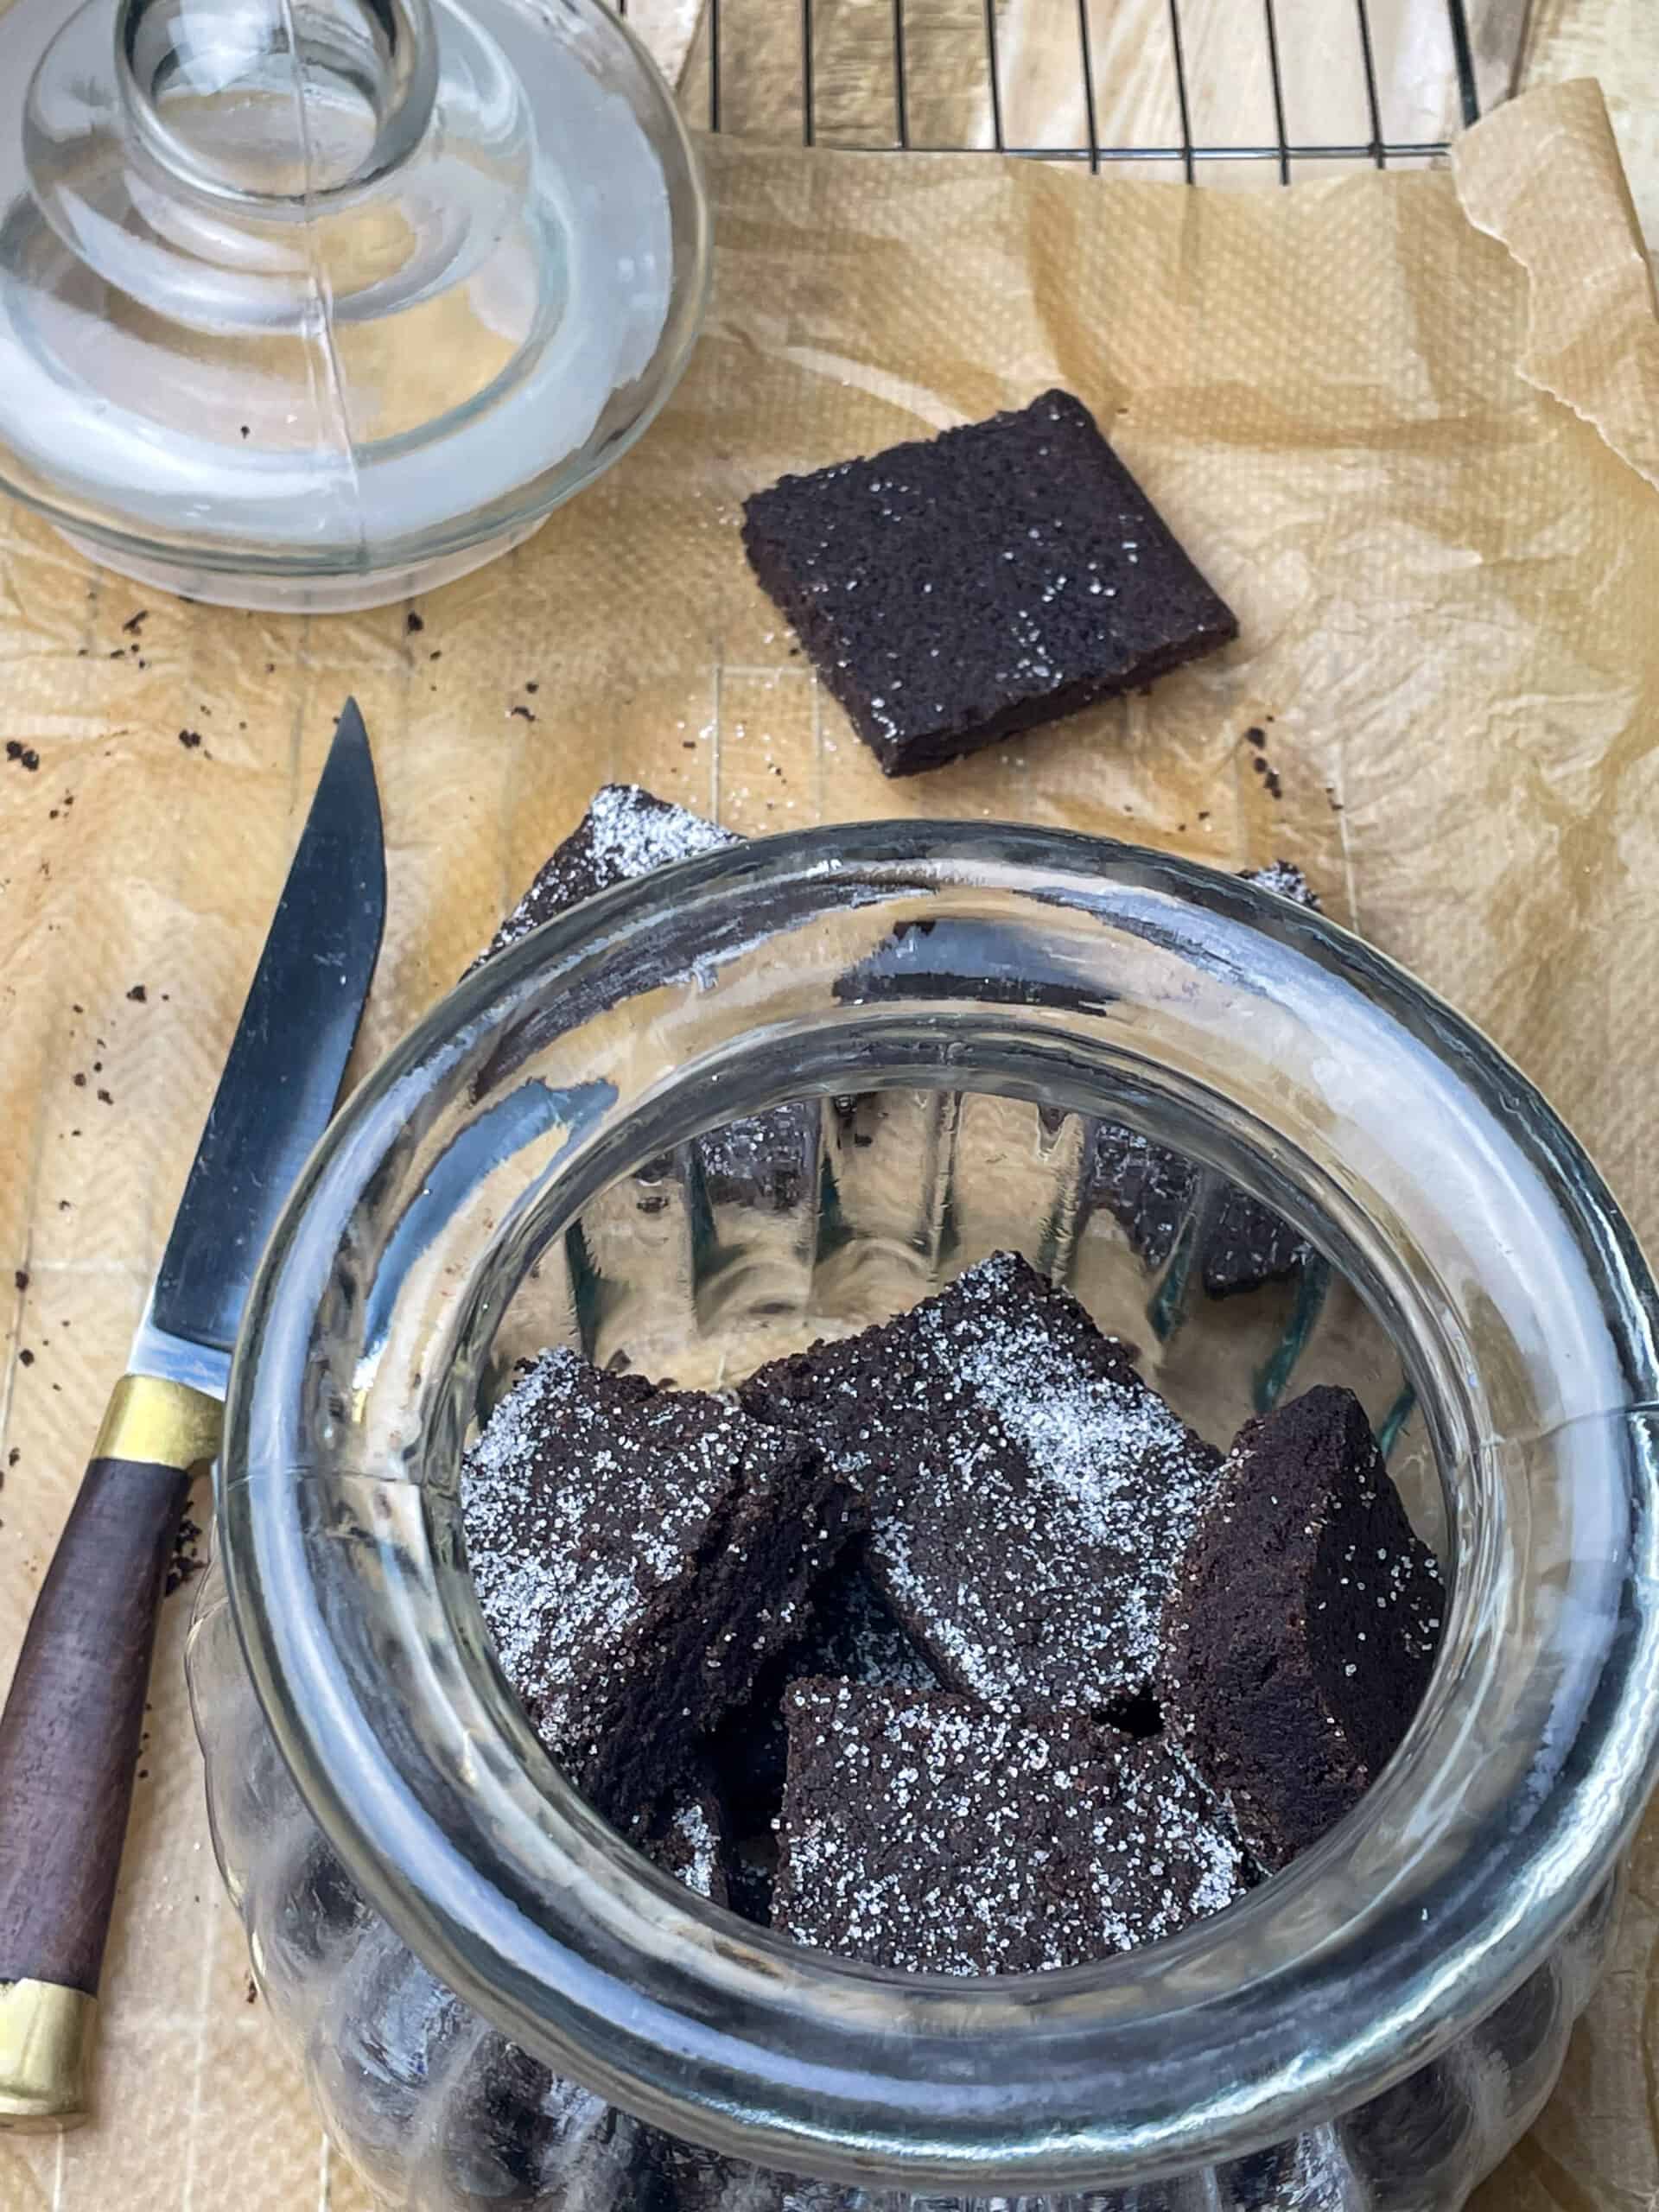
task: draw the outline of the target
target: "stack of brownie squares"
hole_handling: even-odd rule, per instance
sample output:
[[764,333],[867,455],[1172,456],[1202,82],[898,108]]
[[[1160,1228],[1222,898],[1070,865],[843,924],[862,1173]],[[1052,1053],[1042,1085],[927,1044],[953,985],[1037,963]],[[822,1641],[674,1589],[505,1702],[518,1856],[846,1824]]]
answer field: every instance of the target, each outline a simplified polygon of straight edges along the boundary
[[1177,1417],[1076,1302],[1014,1255],[997,1254],[893,1321],[763,1366],[730,1401],[600,1371],[568,1350],[535,1361],[492,1416],[466,1465],[462,1516],[474,1579],[503,1669],[546,1748],[606,1815],[706,1895],[800,1942],[892,1968],[977,1975],[1065,1967],[1163,1938],[1228,1904],[1340,1819],[1394,1752],[1423,1690],[1440,1627],[1439,1570],[1407,1521],[1363,1411],[1349,1392],[1324,1388],[1249,1426],[1224,1459]]
[[[527,1364],[468,1458],[463,1522],[475,1583],[503,1669],[543,1743],[592,1801],[652,1857],[715,1901],[796,1938],[887,1966],[971,1974],[1068,1965],[1160,1937],[1230,1902],[1338,1818],[1390,1755],[1423,1688],[1440,1614],[1438,1569],[1408,1525],[1356,1400],[1322,1390],[1245,1431],[1226,1459],[1178,1419],[1077,1304],[1012,1254],[998,1254],[906,1314],[762,1368],[728,1400],[662,1389],[556,1350]],[[1149,1268],[1202,1211],[1202,1281],[1214,1297],[1261,1286],[1302,1264],[1300,1239],[1256,1201],[1224,1185],[1195,1207],[1200,1173],[1179,1154],[1114,1122],[1092,1129],[1085,1204],[1106,1205]],[[487,948],[492,953],[610,885],[734,841],[715,825],[634,786],[605,786]],[[812,1105],[753,1116],[698,1144],[727,1200],[766,1209],[795,1205],[812,1169]],[[1300,873],[1281,863],[1256,880],[1300,904],[1316,904]]]

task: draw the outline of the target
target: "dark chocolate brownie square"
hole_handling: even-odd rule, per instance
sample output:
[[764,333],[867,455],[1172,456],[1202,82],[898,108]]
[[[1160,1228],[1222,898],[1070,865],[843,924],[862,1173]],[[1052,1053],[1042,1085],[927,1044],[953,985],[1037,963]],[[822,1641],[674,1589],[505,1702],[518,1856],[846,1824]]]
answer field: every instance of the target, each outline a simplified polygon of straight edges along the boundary
[[1262,1866],[1277,1870],[1315,1840],[1354,1805],[1395,1752],[1427,1686],[1439,1639],[1445,1592],[1434,1558],[1411,1528],[1359,1402],[1344,1389],[1320,1387],[1242,1430],[1197,1531],[1172,1597],[1166,1624],[1166,1708],[1200,1773],[1230,1802],[1247,1844]]
[[843,1678],[869,1687],[938,1690],[938,1676],[883,1599],[863,1560],[861,1545],[850,1544],[815,1589],[805,1635],[768,1663],[747,1700],[728,1716],[709,1739],[709,1752],[736,1841],[732,1857],[731,1906],[742,1916],[765,1923],[770,1916],[771,1885],[776,1854],[775,1826],[780,1808],[787,1760],[783,1700],[792,1682],[809,1677]]
[[716,1397],[658,1389],[639,1376],[599,1372],[570,1351],[544,1352],[497,1408],[463,1467],[462,1511],[467,1559],[502,1667],[543,1743],[601,1812],[632,1827],[683,1771],[692,1741],[743,1696],[767,1657],[798,1632],[808,1588],[845,1540],[846,1494],[808,1442],[782,1437]]
[[1154,1274],[1165,1266],[1197,1198],[1200,1173],[1193,1162],[1178,1152],[1122,1123],[1109,1121],[1095,1123],[1086,1159],[1085,1201],[1090,1210],[1104,1206],[1120,1225],[1136,1255]]
[[1141,684],[1235,638],[1238,627],[1077,398],[1050,390],[1024,409],[779,482],[745,502],[744,545],[759,581],[793,627],[821,677],[888,775],[915,772]]
[[870,1573],[861,1544],[849,1547],[815,1590],[806,1632],[799,1644],[784,1656],[795,1679],[814,1676],[843,1678],[863,1685],[899,1689],[937,1690],[943,1687],[934,1669],[883,1598]]
[[959,1699],[811,1681],[794,1687],[785,1702],[790,1751],[773,1925],[798,1941],[886,1967],[969,1975],[1067,1967],[1161,1938],[1233,1901],[1246,1885],[1245,1860],[1220,1808],[1179,1751],[1161,1742],[1134,1743],[1075,1713],[1019,1713]]
[[[682,860],[741,842],[734,833],[633,785],[608,785],[599,789],[580,823],[553,853],[474,966],[601,891]],[[820,1113],[815,1102],[808,1101],[732,1122],[698,1140],[693,1148],[705,1199],[711,1206],[743,1205],[775,1212],[787,1211],[809,1198],[817,1170]],[[669,1173],[671,1160],[661,1160],[645,1173]]]
[[[1097,1122],[1090,1146],[1084,1196],[1089,1208],[1105,1206],[1118,1221],[1136,1255],[1154,1274],[1163,1267],[1199,1196],[1199,1173],[1194,1163],[1178,1152],[1118,1122]],[[1282,1218],[1236,1186],[1223,1185],[1205,1229],[1199,1272],[1204,1289],[1213,1299],[1249,1291],[1292,1277],[1308,1257],[1306,1242]],[[1241,880],[1262,887],[1314,912],[1320,911],[1319,899],[1300,868],[1279,859],[1264,869],[1241,871]]]
[[714,1774],[701,1770],[700,1763],[657,1812],[640,1848],[662,1870],[672,1874],[699,1896],[727,1909],[731,1907],[729,1856],[731,1847],[728,1811]]
[[811,1437],[833,1467],[864,1493],[872,1521],[865,1554],[881,1596],[945,1683],[969,1694],[1031,1707],[1067,1704],[1101,1713],[1145,1693],[1155,1673],[1165,1596],[1214,1482],[1219,1455],[1182,1424],[1074,1300],[1014,1255],[1000,1254],[963,1274],[948,1290],[879,1328],[772,1363],[741,1392],[749,1411]]
[[632,785],[607,785],[598,791],[581,822],[550,857],[474,966],[600,892],[683,859],[738,842],[735,834]]
[[816,1100],[804,1100],[729,1122],[696,1139],[693,1149],[706,1202],[715,1211],[725,1206],[753,1206],[775,1213],[788,1213],[814,1199],[819,1159],[821,1113]]
[[1308,1258],[1309,1246],[1297,1230],[1281,1216],[1236,1185],[1224,1185],[1205,1234],[1200,1274],[1205,1294],[1215,1300],[1252,1291],[1294,1277]]

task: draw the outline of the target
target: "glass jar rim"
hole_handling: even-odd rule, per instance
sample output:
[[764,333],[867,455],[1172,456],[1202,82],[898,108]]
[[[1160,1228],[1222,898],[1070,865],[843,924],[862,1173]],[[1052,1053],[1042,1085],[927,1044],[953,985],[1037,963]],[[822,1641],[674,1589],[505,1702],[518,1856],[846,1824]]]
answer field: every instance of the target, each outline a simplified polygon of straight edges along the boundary
[[[1389,2086],[1497,2005],[1586,1906],[1630,1834],[1659,1763],[1659,1488],[1649,1417],[1659,1397],[1652,1282],[1612,1200],[1556,1116],[1492,1045],[1399,969],[1331,923],[1192,862],[1060,831],[914,821],[809,830],[713,852],[608,891],[472,973],[358,1090],[314,1159],[264,1260],[232,1377],[219,1499],[226,1583],[258,1695],[303,1796],[364,1892],[438,1976],[546,2063],[677,2133],[781,2169],[903,2189],[1067,2190],[1203,2164],[1274,2140]],[[537,1217],[554,1218],[675,1136],[775,1101],[741,1091],[744,1062],[766,974],[799,975],[852,914],[868,939],[966,917],[970,943],[925,931],[935,988],[984,986],[987,930],[1021,960],[1058,931],[1077,1002],[1057,1006],[1052,974],[1000,1023],[1074,1039],[1133,994],[1124,950],[1152,945],[1199,1001],[1213,994],[1218,1051],[1269,1006],[1329,1043],[1321,1081],[1352,1105],[1373,1084],[1420,1146],[1456,1129],[1461,1229],[1481,1242],[1482,1272],[1430,1284],[1450,1315],[1492,1300],[1538,1319],[1527,1355],[1549,1363],[1552,1418],[1534,1434],[1450,1427],[1438,1440],[1486,1498],[1459,1568],[1437,1680],[1400,1753],[1355,1814],[1289,1871],[1221,1916],[1151,1949],[1060,1974],[970,1982],[885,1974],[745,1929],[645,1865],[575,1795],[449,1633],[419,1475],[458,1461],[461,1430],[431,1378],[409,1465],[364,1464],[362,1408],[330,1353],[343,1268],[360,1309],[364,1199],[427,1172],[407,1134],[435,1099],[480,1101],[512,1058],[550,1046],[606,1090],[585,1133],[545,1166]],[[802,1018],[791,1044],[818,1091],[892,1016],[847,993]],[[693,1052],[671,1078],[631,1093],[618,1042],[645,1000],[682,1000]],[[481,1343],[490,1322],[474,1311],[450,1344]],[[1398,1159],[1391,1203],[1423,1192]],[[1481,1726],[1501,1711],[1512,1732],[1489,1744]]]

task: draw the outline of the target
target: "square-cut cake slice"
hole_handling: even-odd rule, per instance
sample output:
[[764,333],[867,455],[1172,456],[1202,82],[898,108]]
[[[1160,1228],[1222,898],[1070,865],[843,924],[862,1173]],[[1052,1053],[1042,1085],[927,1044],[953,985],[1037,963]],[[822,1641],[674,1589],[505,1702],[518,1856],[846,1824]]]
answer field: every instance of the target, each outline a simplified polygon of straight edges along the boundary
[[1065,1705],[1106,1713],[1146,1694],[1156,1672],[1164,1600],[1214,1481],[1219,1456],[1181,1422],[1077,1303],[1014,1255],[999,1254],[966,1272],[944,1292],[878,1328],[772,1363],[743,1387],[742,1402],[753,1414],[804,1433],[865,1497],[871,1522],[865,1558],[887,1604],[947,1685],[967,1694],[1033,1707]]
[[801,476],[786,476],[745,502],[744,543],[758,580],[795,630],[819,674],[888,775],[914,772],[1140,685],[1233,639],[1238,626],[1077,398],[1050,390],[1026,408]]
[[860,1547],[852,1544],[820,1582],[806,1611],[805,1633],[772,1660],[760,1675],[751,1694],[727,1719],[710,1740],[709,1751],[722,1785],[724,1799],[750,1842],[765,1844],[770,1859],[771,1833],[782,1793],[786,1759],[783,1700],[792,1683],[809,1677],[836,1678],[888,1688],[939,1690],[939,1677],[883,1599],[861,1558]]
[[618,1824],[636,1826],[683,1772],[693,1741],[743,1695],[770,1655],[800,1630],[806,1592],[844,1541],[847,1494],[808,1440],[779,1434],[715,1396],[658,1389],[638,1376],[603,1374],[568,1350],[545,1352],[499,1403],[464,1464],[461,1503],[467,1560],[503,1669],[544,1745],[598,1808]]
[[[474,966],[598,893],[675,862],[741,842],[736,834],[635,785],[609,785],[601,787],[574,830],[553,852]],[[816,1103],[809,1101],[734,1120],[698,1140],[694,1150],[705,1198],[711,1206],[739,1205],[785,1213],[810,1196],[817,1170],[820,1114]]]
[[1396,1750],[1427,1686],[1439,1639],[1445,1593],[1436,1560],[1411,1527],[1360,1403],[1347,1389],[1321,1386],[1241,1431],[1177,1580],[1166,1623],[1166,1707],[1198,1771],[1228,1800],[1248,1845],[1262,1865],[1275,1871],[1317,1840],[1358,1800]]
[[716,1778],[700,1761],[694,1761],[690,1771],[658,1808],[639,1846],[645,1856],[702,1897],[728,1909],[731,1906],[730,1862],[732,1842],[728,1809]]
[[790,1751],[772,1925],[798,1941],[887,1967],[963,1974],[1039,1971],[1078,1964],[1167,1936],[1234,1900],[1247,1885],[1245,1859],[1220,1808],[1179,1751],[1161,1741],[1135,1742],[1075,1713],[1019,1713],[959,1699],[816,1681],[796,1685],[785,1700]]
[[598,790],[581,821],[542,867],[513,910],[507,915],[474,966],[596,893],[679,861],[739,842],[734,833],[632,785],[607,785]]
[[[1095,1125],[1088,1154],[1084,1200],[1089,1207],[1104,1206],[1115,1216],[1137,1255],[1153,1273],[1163,1268],[1199,1198],[1199,1172],[1186,1156],[1120,1123],[1103,1121]],[[1294,1276],[1307,1259],[1308,1247],[1296,1230],[1236,1185],[1223,1185],[1204,1228],[1199,1273],[1204,1289],[1213,1299],[1249,1292]],[[1241,878],[1316,913],[1320,902],[1299,867],[1280,859],[1265,868],[1243,871]]]

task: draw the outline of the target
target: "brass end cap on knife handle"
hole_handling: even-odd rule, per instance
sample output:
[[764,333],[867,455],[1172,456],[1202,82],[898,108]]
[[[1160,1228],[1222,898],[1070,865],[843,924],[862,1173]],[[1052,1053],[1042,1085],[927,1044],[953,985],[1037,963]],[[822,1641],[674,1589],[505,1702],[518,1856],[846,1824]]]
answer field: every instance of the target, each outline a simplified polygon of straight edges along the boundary
[[129,1374],[120,1379],[112,1392],[92,1457],[183,1470],[214,1457],[219,1441],[224,1408],[219,1400],[182,1383],[147,1376]]
[[0,1984],[0,2132],[62,2132],[81,2124],[89,2115],[88,2081],[97,2000],[80,1990],[28,1980]]

